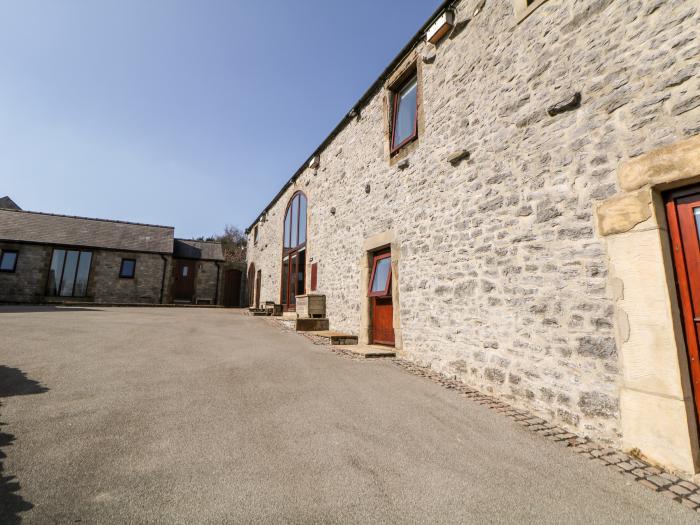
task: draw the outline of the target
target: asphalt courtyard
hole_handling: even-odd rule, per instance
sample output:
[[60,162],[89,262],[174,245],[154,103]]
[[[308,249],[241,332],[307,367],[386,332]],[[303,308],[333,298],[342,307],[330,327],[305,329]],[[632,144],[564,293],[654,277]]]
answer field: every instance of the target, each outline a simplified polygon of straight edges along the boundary
[[266,320],[231,310],[171,308],[0,308],[0,462],[0,523],[472,523],[696,523],[698,514],[526,430],[514,422],[428,380],[407,373],[388,361],[344,359],[298,335],[281,331]]

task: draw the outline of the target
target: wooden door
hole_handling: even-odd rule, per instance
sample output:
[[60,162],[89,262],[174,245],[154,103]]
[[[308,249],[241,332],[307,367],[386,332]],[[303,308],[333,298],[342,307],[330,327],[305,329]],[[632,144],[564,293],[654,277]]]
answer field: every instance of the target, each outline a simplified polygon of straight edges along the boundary
[[699,358],[700,338],[700,190],[694,190],[674,193],[667,197],[666,205],[675,269],[677,290],[682,314],[693,391],[697,416],[700,420],[700,363]]
[[174,271],[174,276],[173,299],[176,301],[183,301],[192,302],[194,298],[195,286],[195,280],[196,268],[195,261],[181,260],[175,260]]
[[370,339],[371,343],[394,346],[395,342],[395,337],[393,325],[393,302],[391,290],[392,286],[391,254],[387,250],[374,255],[369,288],[369,294],[371,305],[371,316]]
[[240,307],[240,297],[242,273],[240,270],[230,269],[225,271],[224,280],[224,288],[223,305],[226,307],[233,307],[237,308]]

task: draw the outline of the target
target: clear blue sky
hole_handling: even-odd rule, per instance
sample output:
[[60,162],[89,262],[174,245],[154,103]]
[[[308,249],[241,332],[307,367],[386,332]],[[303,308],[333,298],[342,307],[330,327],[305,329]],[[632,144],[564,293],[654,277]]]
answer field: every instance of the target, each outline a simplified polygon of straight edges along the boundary
[[0,196],[9,194],[23,209],[173,225],[178,236],[189,237],[219,233],[227,223],[246,228],[439,5],[441,0],[248,0],[0,0]]

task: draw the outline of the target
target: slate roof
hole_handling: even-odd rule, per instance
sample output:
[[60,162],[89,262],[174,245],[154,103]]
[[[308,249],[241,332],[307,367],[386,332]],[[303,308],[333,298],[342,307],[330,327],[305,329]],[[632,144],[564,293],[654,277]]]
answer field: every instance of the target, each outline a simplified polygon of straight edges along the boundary
[[8,209],[21,210],[21,209],[9,196],[5,196],[0,198],[0,209]]
[[172,227],[98,219],[7,209],[0,209],[0,240],[29,242],[47,244],[109,249],[169,254],[173,251],[174,228]]
[[200,259],[205,260],[224,261],[223,250],[220,242],[206,241],[200,241],[184,239],[174,239],[173,256],[177,258]]

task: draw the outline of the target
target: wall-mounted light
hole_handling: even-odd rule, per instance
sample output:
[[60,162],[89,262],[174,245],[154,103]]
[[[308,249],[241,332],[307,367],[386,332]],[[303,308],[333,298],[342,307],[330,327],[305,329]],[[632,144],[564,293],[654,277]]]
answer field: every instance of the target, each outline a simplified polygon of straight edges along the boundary
[[450,10],[447,10],[442,13],[426,32],[426,40],[433,44],[437,44],[454,26],[454,11]]

